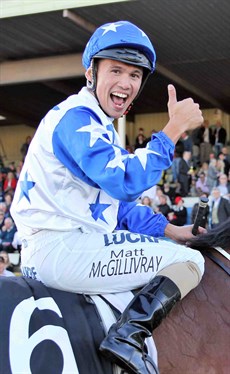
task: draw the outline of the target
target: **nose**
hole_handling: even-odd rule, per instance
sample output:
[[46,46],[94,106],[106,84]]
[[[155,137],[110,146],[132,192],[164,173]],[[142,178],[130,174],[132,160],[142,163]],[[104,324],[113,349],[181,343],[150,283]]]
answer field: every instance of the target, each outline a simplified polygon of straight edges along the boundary
[[121,76],[118,84],[120,88],[124,89],[122,90],[126,90],[130,89],[131,85],[131,79],[129,75],[127,74],[122,74],[122,76]]

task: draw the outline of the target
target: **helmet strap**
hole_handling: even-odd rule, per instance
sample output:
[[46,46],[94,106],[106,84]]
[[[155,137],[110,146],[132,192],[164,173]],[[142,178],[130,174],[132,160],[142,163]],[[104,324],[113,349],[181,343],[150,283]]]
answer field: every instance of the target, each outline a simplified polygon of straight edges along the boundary
[[151,74],[150,72],[146,71],[146,69],[144,69],[145,74],[142,80],[142,83],[138,93],[136,97],[135,96],[135,100],[138,98],[144,87],[148,79]]
[[132,102],[126,110],[123,115],[127,115],[131,109],[134,103]]

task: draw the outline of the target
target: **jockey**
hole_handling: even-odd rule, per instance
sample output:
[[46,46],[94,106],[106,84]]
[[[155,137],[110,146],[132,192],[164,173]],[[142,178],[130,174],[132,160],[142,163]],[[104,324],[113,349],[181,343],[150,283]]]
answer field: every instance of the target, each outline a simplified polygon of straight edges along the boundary
[[[163,171],[171,166],[175,145],[183,132],[199,127],[204,120],[198,105],[190,98],[178,102],[174,85],[168,87],[168,104],[169,120],[162,131],[153,134],[146,148],[137,149],[134,154],[128,153],[122,146],[112,121],[125,114],[141,91],[148,77],[155,69],[155,51],[147,35],[138,27],[126,20],[103,25],[96,30],[88,42],[83,55],[83,62],[87,84],[78,94],[74,94],[51,109],[42,120],[30,145],[18,183],[11,209],[22,242],[21,267],[23,275],[36,279],[51,287],[76,293],[97,294],[117,293],[142,288],[126,308],[117,323],[113,325],[99,348],[102,353],[130,373],[149,373],[148,365],[154,370],[154,364],[146,351],[144,341],[168,314],[176,302],[199,284],[204,271],[204,260],[200,253],[183,245],[192,237],[192,226],[177,227],[169,223],[163,215],[154,213],[150,208],[136,202],[142,192],[157,184]],[[200,234],[205,229],[199,228]]]

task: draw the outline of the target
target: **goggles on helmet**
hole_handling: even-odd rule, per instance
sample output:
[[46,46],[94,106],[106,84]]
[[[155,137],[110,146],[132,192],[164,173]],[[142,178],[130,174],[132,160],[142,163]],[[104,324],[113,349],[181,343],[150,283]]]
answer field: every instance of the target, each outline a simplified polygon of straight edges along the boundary
[[93,58],[97,58],[108,59],[116,60],[128,64],[139,66],[147,69],[151,71],[151,66],[150,61],[146,58],[144,54],[139,52],[138,50],[125,48],[115,48],[111,49],[108,49],[100,51],[96,54],[95,54]]

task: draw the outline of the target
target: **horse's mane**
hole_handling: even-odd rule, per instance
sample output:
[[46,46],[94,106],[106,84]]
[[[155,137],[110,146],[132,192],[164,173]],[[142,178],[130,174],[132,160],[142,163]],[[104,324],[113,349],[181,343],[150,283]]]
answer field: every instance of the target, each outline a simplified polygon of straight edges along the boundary
[[203,250],[211,249],[216,247],[220,247],[225,250],[230,250],[230,216],[227,220],[216,227],[212,229],[207,229],[207,233],[198,235],[194,238],[189,241],[188,246],[195,249],[202,251]]

